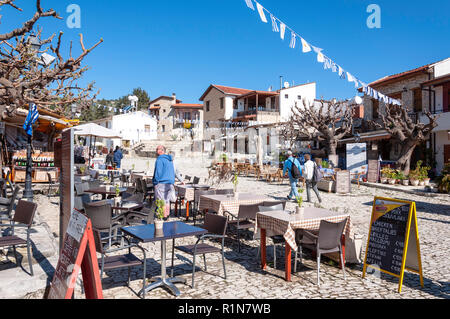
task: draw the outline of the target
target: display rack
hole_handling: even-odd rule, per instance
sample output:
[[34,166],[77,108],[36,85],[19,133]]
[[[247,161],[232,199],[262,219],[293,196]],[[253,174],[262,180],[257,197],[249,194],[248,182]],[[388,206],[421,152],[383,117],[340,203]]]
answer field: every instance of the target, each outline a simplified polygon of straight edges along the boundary
[[[54,152],[40,152],[38,151],[32,154],[32,183],[48,183],[49,181],[47,173],[49,173],[53,181],[57,180],[59,177],[59,169],[55,167]],[[26,150],[21,150],[13,153],[12,158],[12,181],[15,183],[21,183],[25,182],[26,174],[26,167],[27,161]]]

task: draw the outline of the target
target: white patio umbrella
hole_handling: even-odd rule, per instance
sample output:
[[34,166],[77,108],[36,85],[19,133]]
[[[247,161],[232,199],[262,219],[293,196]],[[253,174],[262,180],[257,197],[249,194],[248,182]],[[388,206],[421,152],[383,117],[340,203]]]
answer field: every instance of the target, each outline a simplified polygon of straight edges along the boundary
[[257,150],[256,158],[257,156],[257,162],[258,166],[262,167],[263,165],[263,155],[262,140],[261,136],[258,135],[256,138],[257,140],[257,147],[256,152]]
[[94,123],[88,123],[74,127],[74,135],[86,137],[90,137],[89,156],[89,167],[90,165],[91,155],[92,141],[92,137],[94,137],[94,146],[96,143],[96,138],[117,139],[123,139],[118,133],[113,130],[106,128]]

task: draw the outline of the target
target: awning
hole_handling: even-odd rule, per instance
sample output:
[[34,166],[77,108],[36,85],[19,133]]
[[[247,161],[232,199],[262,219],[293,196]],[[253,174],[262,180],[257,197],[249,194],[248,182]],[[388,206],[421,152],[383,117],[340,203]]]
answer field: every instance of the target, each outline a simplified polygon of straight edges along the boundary
[[[58,118],[48,115],[42,115],[41,112],[37,121],[33,126],[39,131],[44,132],[48,132],[50,128],[54,128],[59,131],[61,131],[71,126],[71,124],[66,122],[62,119]],[[4,122],[12,124],[16,126],[22,126],[28,114],[28,110],[23,109],[18,107],[15,112],[14,117],[5,118]]]
[[391,134],[389,133],[385,130],[382,130],[378,131],[370,132],[366,133],[362,133],[359,137],[354,137],[340,140],[338,143],[354,143],[376,141],[380,140],[389,139],[391,138]]

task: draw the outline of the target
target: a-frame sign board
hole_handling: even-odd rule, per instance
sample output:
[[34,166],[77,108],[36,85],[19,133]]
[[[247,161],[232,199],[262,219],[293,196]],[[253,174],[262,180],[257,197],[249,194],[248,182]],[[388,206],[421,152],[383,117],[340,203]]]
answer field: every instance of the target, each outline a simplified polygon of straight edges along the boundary
[[91,220],[78,211],[74,210],[70,219],[65,236],[63,246],[58,263],[48,295],[48,299],[71,299],[73,295],[76,282],[79,272],[81,269],[86,299],[103,299],[102,288],[94,239]]
[[399,285],[398,292],[401,293],[405,270],[419,274],[422,288],[424,286],[422,269],[416,208],[415,202],[387,198],[375,197],[373,204],[373,208],[363,270],[363,279],[369,266],[382,272],[393,276],[399,278]]

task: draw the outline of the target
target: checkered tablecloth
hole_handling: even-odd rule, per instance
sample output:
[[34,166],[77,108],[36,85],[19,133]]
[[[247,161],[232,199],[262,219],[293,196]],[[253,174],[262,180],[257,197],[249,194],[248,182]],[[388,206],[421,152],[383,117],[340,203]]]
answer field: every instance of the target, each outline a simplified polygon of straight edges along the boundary
[[195,189],[192,187],[187,187],[184,185],[175,185],[175,190],[177,191],[178,197],[184,197],[185,201],[194,201],[195,197]]
[[293,250],[297,250],[295,230],[297,229],[314,230],[319,230],[321,221],[324,220],[335,223],[340,222],[348,218],[344,231],[346,238],[353,238],[354,234],[352,228],[352,224],[350,215],[333,212],[322,209],[312,208],[305,208],[305,213],[302,219],[295,214],[291,214],[288,212],[282,211],[263,213],[257,213],[256,227],[262,229],[276,233],[283,234],[286,241]]
[[258,195],[247,193],[242,193],[238,195],[238,198],[232,197],[227,197],[227,195],[204,195],[200,196],[199,201],[199,210],[205,210],[205,209],[216,212],[220,215],[223,215],[225,211],[227,211],[234,215],[238,214],[240,205],[246,205],[259,204],[265,201],[271,201],[272,199],[266,196]]

